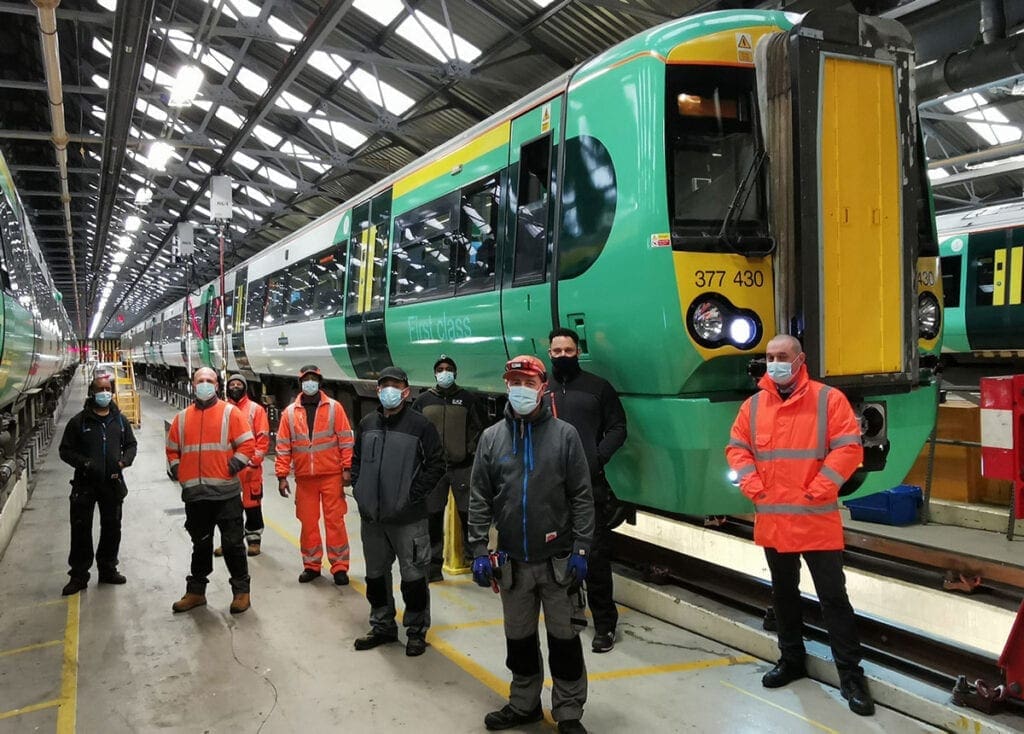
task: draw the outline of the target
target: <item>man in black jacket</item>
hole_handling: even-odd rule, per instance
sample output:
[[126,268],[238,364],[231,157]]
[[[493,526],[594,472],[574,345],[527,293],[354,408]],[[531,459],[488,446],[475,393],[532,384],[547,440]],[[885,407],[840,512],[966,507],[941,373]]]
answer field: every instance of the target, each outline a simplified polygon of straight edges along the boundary
[[[538,616],[543,606],[552,684],[552,714],[562,734],[586,734],[581,719],[587,696],[587,676],[578,631],[586,624],[579,589],[587,575],[588,558],[594,531],[594,505],[584,450],[576,430],[566,422],[554,418],[542,399],[547,376],[542,362],[530,354],[507,361],[505,375],[509,401],[504,420],[486,429],[481,436],[472,473],[469,521],[469,541],[474,554],[473,577],[480,586],[489,586],[493,577],[500,587],[507,650],[506,663],[512,673],[509,704],[486,715],[484,722],[487,729],[509,729],[542,720],[541,697],[544,679],[538,632]],[[488,542],[492,522],[498,530],[498,553],[489,557]]]
[[71,545],[68,559],[70,579],[61,593],[66,596],[77,593],[87,587],[94,558],[92,526],[95,509],[99,505],[100,523],[100,539],[95,551],[99,582],[109,584],[124,584],[127,578],[118,572],[118,555],[121,536],[122,504],[127,492],[123,477],[123,469],[131,465],[136,455],[137,443],[130,425],[113,401],[112,377],[104,374],[94,378],[88,389],[88,396],[83,410],[71,418],[66,427],[59,449],[60,459],[76,468],[71,483],[70,509]]
[[430,559],[430,541],[427,523],[426,499],[444,472],[444,461],[437,431],[427,418],[406,406],[409,389],[407,374],[398,367],[387,367],[379,374],[377,387],[381,408],[362,419],[357,430],[351,470],[351,480],[361,519],[361,532],[366,568],[366,595],[371,608],[369,633],[355,641],[355,650],[366,650],[397,640],[396,612],[392,588],[392,566],[397,557],[405,606],[403,623],[407,631],[406,655],[419,656],[426,650],[425,638],[430,621],[427,575]]
[[552,413],[577,429],[584,447],[594,494],[596,528],[590,557],[587,585],[588,599],[593,615],[595,631],[591,649],[599,654],[613,649],[618,615],[613,599],[613,584],[610,560],[611,530],[608,525],[611,489],[605,476],[604,467],[626,440],[626,416],[616,391],[607,380],[581,369],[579,363],[579,338],[575,330],[557,327],[549,333],[549,353],[554,380],[549,385],[549,397]]
[[454,497],[461,522],[463,543],[466,543],[467,531],[470,474],[477,442],[484,425],[484,410],[477,396],[456,384],[457,366],[453,358],[442,354],[434,365],[436,386],[421,393],[414,402],[413,408],[428,418],[438,431],[443,448],[446,472],[428,497],[427,503],[428,521],[431,545],[430,582],[443,581],[444,514],[450,486]]

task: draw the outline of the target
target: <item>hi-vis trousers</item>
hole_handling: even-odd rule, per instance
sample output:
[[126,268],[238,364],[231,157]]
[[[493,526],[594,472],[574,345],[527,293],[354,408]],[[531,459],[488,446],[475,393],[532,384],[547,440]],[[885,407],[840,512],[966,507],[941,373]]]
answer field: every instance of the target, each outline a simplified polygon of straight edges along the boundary
[[323,548],[319,522],[322,506],[327,545],[327,552],[331,573],[349,570],[350,560],[349,540],[344,517],[348,509],[343,490],[342,474],[335,474],[318,477],[296,477],[295,501],[296,515],[301,524],[300,546],[304,568],[319,572],[322,564]]

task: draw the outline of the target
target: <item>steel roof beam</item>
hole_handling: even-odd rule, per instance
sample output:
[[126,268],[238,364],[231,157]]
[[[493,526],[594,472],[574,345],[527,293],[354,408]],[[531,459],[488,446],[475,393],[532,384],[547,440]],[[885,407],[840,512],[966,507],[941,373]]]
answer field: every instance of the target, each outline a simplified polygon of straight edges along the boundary
[[1003,175],[1014,174],[1024,169],[1024,161],[1013,161],[998,165],[981,168],[977,168],[958,173],[952,174],[944,178],[931,181],[931,187],[937,188],[955,185],[983,178]]

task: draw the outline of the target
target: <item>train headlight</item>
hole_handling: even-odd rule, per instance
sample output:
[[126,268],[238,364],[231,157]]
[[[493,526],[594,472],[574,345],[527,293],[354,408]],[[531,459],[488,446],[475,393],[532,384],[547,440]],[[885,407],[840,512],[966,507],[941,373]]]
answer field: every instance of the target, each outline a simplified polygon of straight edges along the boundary
[[925,340],[930,340],[934,339],[938,336],[941,320],[941,312],[938,300],[934,294],[930,292],[924,292],[919,296],[918,303],[918,313],[919,333],[921,338]]
[[705,294],[695,300],[688,309],[687,324],[690,334],[697,343],[708,348],[716,348],[729,344],[743,350],[751,349],[761,340],[763,329],[760,319],[753,311],[737,308],[720,294]]

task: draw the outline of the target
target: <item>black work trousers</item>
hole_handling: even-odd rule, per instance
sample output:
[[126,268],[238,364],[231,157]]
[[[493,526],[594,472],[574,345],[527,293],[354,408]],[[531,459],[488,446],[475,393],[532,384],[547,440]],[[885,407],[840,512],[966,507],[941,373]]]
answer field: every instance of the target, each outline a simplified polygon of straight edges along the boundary
[[782,553],[770,548],[765,548],[765,554],[771,574],[773,602],[778,626],[778,640],[782,660],[803,666],[805,651],[802,633],[803,623],[799,585],[801,555],[808,566],[821,607],[823,620],[828,631],[834,659],[841,681],[863,676],[861,665],[862,652],[856,628],[855,615],[846,591],[842,551],[810,551],[802,553]]
[[219,528],[224,560],[230,575],[230,584],[234,593],[248,593],[250,589],[250,579],[244,542],[243,511],[240,494],[224,500],[199,500],[185,503],[186,516],[185,527],[192,540],[191,572],[187,579],[187,593],[204,594],[209,576],[213,569],[213,536],[215,528]]
[[611,550],[612,532],[608,526],[608,503],[595,501],[595,532],[590,552],[586,585],[588,602],[592,612],[596,634],[614,633],[618,619],[618,613],[613,598],[613,587],[611,563]]
[[68,562],[70,576],[87,582],[90,577],[90,571],[94,558],[93,533],[93,518],[98,504],[100,519],[100,537],[95,552],[95,559],[100,575],[117,571],[119,547],[121,538],[122,501],[116,488],[106,492],[90,488],[73,488],[70,498],[70,529],[71,541]]

